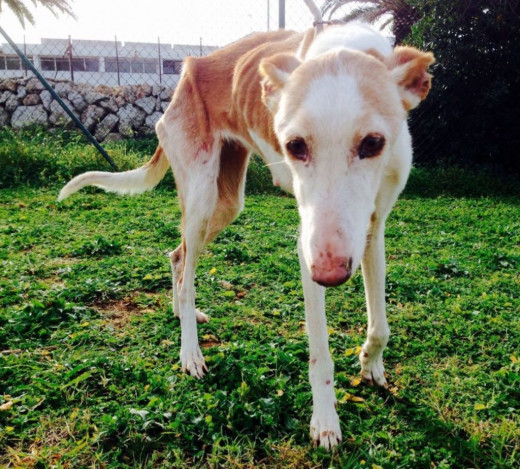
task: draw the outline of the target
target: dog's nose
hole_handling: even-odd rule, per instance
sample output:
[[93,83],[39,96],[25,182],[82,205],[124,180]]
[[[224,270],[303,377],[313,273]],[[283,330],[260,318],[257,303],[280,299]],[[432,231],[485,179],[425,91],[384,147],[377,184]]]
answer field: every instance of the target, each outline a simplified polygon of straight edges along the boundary
[[312,265],[311,272],[313,281],[325,287],[333,287],[338,286],[349,280],[352,274],[352,258],[343,258],[332,260],[323,266]]

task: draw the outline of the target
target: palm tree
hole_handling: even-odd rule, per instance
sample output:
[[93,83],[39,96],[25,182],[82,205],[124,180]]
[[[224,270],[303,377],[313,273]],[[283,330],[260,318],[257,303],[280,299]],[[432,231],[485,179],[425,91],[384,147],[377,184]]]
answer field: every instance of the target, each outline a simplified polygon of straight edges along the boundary
[[326,13],[330,19],[339,8],[349,4],[353,4],[350,12],[343,16],[342,20],[346,22],[354,20],[360,20],[373,23],[379,20],[384,21],[379,28],[383,29],[391,24],[396,44],[401,44],[409,34],[412,26],[419,18],[418,12],[411,6],[407,0],[326,0],[322,7],[322,12],[325,17]]
[[[35,24],[34,17],[26,5],[29,0],[0,0],[0,15],[1,15],[4,4],[14,13],[24,28],[26,20],[33,25]],[[68,14],[74,18],[76,18],[69,4],[71,0],[30,0],[34,6],[40,5],[45,7],[51,11],[56,17],[58,13]]]

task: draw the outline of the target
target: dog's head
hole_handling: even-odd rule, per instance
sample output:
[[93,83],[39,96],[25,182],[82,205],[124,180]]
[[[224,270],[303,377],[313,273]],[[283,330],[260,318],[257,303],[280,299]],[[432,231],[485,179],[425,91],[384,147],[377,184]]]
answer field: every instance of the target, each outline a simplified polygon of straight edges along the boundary
[[392,153],[392,147],[405,126],[407,112],[425,98],[430,88],[430,77],[425,70],[433,61],[433,55],[410,48],[396,48],[390,57],[338,48],[302,62],[292,55],[280,54],[265,59],[260,63],[264,102],[273,114],[275,131],[293,178],[294,191],[301,219],[301,237],[304,259],[314,281],[325,286],[339,285],[348,279],[360,263],[365,247],[368,228],[383,175]]

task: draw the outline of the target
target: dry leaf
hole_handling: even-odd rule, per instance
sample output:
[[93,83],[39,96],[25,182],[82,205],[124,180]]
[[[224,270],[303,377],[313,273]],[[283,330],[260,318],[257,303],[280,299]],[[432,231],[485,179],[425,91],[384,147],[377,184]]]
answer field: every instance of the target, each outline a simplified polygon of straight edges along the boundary
[[233,285],[230,282],[223,280],[218,281],[218,282],[224,289],[229,290],[233,289]]
[[6,411],[11,409],[13,405],[13,401],[9,401],[1,405],[0,406],[0,411]]
[[352,379],[351,378],[351,382],[350,380],[352,386],[355,387],[359,386],[362,380],[361,377],[357,377]]

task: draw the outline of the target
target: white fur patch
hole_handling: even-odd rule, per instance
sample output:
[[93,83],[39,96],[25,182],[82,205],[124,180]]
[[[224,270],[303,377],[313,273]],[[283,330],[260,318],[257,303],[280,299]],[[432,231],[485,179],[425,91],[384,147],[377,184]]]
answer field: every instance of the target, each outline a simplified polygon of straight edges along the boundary
[[389,41],[381,33],[371,26],[364,23],[350,23],[344,26],[332,27],[327,29],[317,37],[310,47],[305,57],[305,61],[314,58],[335,48],[341,47],[365,52],[371,49],[375,50],[385,57],[389,56],[392,52],[392,47]]

